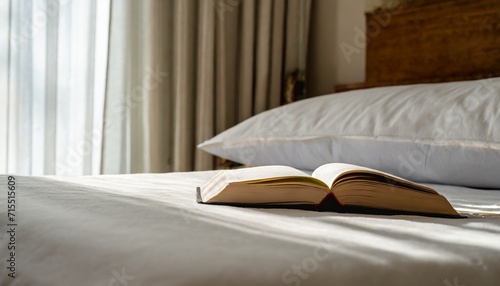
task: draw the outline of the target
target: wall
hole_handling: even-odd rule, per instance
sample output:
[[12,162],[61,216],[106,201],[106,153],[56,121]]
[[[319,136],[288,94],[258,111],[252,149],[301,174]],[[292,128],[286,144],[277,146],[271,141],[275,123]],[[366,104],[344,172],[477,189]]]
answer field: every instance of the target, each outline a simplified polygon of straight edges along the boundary
[[366,9],[372,9],[382,1],[379,0],[360,0],[314,0],[313,3],[311,16],[310,39],[308,54],[307,79],[307,90],[308,96],[314,96],[332,93],[334,84],[341,84],[363,82],[365,78],[365,63],[366,59],[364,46],[360,45],[356,45],[356,36],[365,32],[365,18],[364,14]]

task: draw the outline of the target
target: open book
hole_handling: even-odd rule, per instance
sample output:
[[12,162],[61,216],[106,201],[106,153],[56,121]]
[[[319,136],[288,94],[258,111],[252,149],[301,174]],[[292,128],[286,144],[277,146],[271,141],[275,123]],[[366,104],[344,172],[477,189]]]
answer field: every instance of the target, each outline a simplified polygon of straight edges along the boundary
[[371,169],[353,165],[340,163],[330,163],[318,167],[311,176],[294,168],[285,166],[266,166],[222,171],[214,176],[210,181],[197,190],[197,201],[203,203],[241,205],[269,207],[288,207],[309,206],[314,209],[339,211],[343,212],[394,213],[407,213],[449,217],[461,217],[458,213],[444,197],[431,188],[382,172]]

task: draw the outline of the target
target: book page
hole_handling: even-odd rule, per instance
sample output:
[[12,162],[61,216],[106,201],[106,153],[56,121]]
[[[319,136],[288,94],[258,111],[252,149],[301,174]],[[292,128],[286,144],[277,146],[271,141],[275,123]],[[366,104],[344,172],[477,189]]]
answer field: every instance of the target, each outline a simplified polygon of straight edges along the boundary
[[342,163],[329,163],[319,167],[313,172],[312,177],[316,178],[322,181],[326,184],[331,188],[333,184],[337,179],[338,177],[347,172],[360,172],[368,174],[373,174],[388,179],[392,180],[409,185],[414,189],[421,191],[433,193],[437,193],[435,190],[391,174],[384,172],[360,166]]
[[312,176],[322,181],[330,187],[332,186],[334,181],[342,174],[349,171],[371,171],[379,173],[383,173],[378,171],[363,167],[349,164],[341,163],[329,163],[319,167],[313,172]]
[[228,183],[233,182],[237,182],[259,180],[265,180],[271,178],[278,178],[296,176],[303,177],[311,177],[304,172],[298,170],[294,168],[286,166],[262,166],[258,167],[247,168],[228,170],[224,171],[228,179]]

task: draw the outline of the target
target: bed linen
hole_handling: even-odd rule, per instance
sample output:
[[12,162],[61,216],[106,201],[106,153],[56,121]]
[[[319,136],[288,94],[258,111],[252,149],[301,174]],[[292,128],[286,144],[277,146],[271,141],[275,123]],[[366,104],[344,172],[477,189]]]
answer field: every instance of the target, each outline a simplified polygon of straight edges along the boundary
[[389,216],[350,214],[283,209],[262,209],[196,204],[195,199],[195,188],[205,183],[214,175],[215,171],[202,172],[73,177],[28,177],[16,176],[16,278],[8,277],[5,262],[8,256],[7,213],[7,176],[0,176],[2,228],[0,285],[359,285],[500,285],[500,191],[475,189],[443,185],[430,185],[446,196],[456,208],[482,214],[463,219],[450,219],[414,216]]

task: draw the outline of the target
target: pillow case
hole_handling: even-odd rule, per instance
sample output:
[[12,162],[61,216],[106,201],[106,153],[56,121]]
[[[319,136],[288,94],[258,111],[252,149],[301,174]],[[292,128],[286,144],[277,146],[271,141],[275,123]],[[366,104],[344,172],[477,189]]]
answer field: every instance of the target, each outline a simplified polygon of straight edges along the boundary
[[334,162],[350,163],[380,170],[415,181],[500,189],[500,78],[491,78],[484,80],[386,87],[344,92],[307,99],[283,106],[258,114],[202,143],[198,147],[212,154],[244,164],[255,166],[280,164],[310,171],[325,163]]

